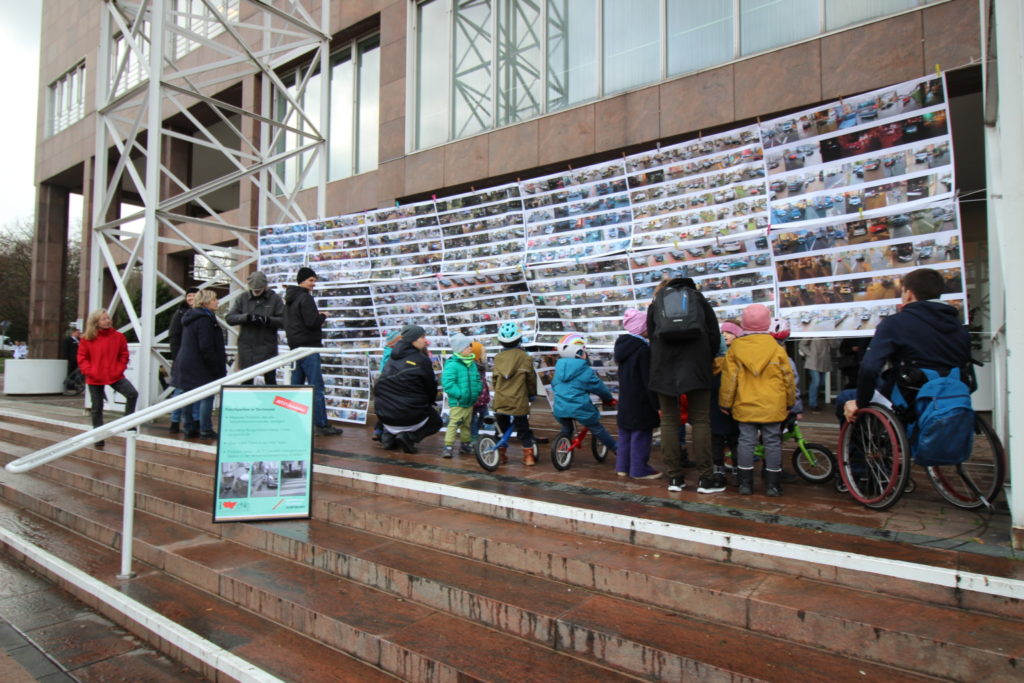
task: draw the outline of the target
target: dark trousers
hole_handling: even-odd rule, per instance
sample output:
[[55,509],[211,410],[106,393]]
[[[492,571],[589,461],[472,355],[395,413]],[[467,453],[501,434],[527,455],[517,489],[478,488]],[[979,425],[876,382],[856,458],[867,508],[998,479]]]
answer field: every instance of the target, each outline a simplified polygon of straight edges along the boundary
[[[691,458],[695,462],[700,476],[710,476],[713,471],[711,456],[710,419],[709,414],[711,389],[700,389],[687,392],[689,419],[693,436],[693,446]],[[680,412],[678,395],[666,395],[658,393],[661,418],[660,432],[662,453],[666,474],[670,478],[683,476],[682,457],[681,446],[679,442]]]
[[495,413],[495,419],[498,426],[504,434],[513,425],[516,435],[520,440],[523,448],[531,448],[534,444],[533,434],[529,424],[528,415],[513,416],[497,413]]
[[[440,430],[443,425],[443,420],[436,410],[431,409],[431,414],[427,417],[427,421],[417,429],[406,433],[410,434],[413,440],[417,443],[423,439],[436,433]],[[385,428],[382,434],[389,434]]]
[[[95,429],[103,424],[103,407],[105,399],[105,389],[107,385],[93,385],[88,385],[90,396],[92,425]],[[138,392],[127,378],[123,378],[108,386],[126,399],[125,415],[133,413],[136,407],[138,396]]]
[[[277,385],[277,370],[273,370],[268,372],[263,375],[265,385]],[[240,384],[244,385],[250,385],[254,384],[254,378],[245,381]]]

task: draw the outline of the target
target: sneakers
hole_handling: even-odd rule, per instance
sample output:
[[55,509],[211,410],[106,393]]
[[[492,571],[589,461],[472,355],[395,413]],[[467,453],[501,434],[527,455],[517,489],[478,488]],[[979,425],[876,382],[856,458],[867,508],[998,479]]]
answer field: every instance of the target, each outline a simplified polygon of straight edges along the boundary
[[180,432],[180,423],[176,421],[172,421],[169,427],[168,432],[172,434],[176,434]]
[[402,432],[397,435],[395,440],[404,452],[408,454],[416,454],[418,450],[416,443],[410,432]]
[[397,441],[394,434],[387,432],[383,432],[381,436],[380,445],[383,448],[389,450],[394,450],[397,446]]
[[470,455],[474,453],[474,446],[469,443],[462,443],[459,450],[461,454],[466,455]]
[[623,471],[616,471],[617,476],[622,477],[623,477],[627,476],[627,472]]
[[213,439],[218,439],[218,433],[212,430],[207,432],[199,432],[199,438],[208,440]]
[[677,492],[682,491],[685,485],[684,477],[680,476],[672,477],[669,481],[668,487],[668,491],[673,492]]
[[660,478],[662,476],[662,472],[655,471],[645,475],[632,477],[634,479],[638,480],[649,479],[651,480]]
[[722,492],[726,490],[726,482],[723,474],[715,473],[700,477],[698,484],[697,492],[701,494],[709,494]]
[[94,443],[94,446],[101,449],[105,447],[105,441],[103,440],[99,440]]
[[341,435],[344,431],[329,425],[314,427],[314,434],[317,436],[332,436]]
[[453,456],[453,446],[445,445],[442,450],[441,457],[447,459],[451,459]]
[[529,448],[524,447],[523,452],[523,461],[524,465],[528,466],[532,466],[536,465],[536,460],[534,448],[531,447]]

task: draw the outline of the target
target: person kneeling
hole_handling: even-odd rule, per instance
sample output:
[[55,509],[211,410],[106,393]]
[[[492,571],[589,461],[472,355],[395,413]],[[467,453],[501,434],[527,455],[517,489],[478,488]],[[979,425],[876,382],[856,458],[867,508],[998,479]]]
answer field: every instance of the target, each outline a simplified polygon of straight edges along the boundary
[[426,352],[428,342],[424,328],[417,325],[410,325],[403,330],[375,386],[375,412],[383,427],[381,445],[389,450],[398,447],[410,454],[418,452],[417,444],[424,438],[438,432],[443,423],[435,407],[438,390],[438,386],[430,358]]

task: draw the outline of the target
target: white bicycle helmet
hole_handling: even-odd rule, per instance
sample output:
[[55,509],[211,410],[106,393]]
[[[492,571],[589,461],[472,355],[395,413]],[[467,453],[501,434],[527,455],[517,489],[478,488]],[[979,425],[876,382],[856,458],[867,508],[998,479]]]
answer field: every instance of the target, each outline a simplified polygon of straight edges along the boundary
[[789,319],[777,317],[771,320],[768,331],[771,336],[777,340],[783,341],[789,338],[790,334],[790,324],[788,320]]
[[576,333],[568,333],[557,343],[556,349],[562,358],[578,358],[584,356],[586,349],[586,342],[584,337]]
[[511,343],[519,340],[522,336],[522,331],[517,323],[510,321],[503,323],[498,330],[497,338],[500,343]]

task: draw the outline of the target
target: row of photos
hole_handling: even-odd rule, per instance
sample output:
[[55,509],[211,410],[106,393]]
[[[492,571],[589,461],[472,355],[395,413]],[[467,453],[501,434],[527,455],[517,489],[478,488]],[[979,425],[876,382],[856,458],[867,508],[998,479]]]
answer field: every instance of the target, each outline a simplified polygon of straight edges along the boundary
[[[329,409],[337,419],[365,422],[371,377],[383,336],[412,322],[425,327],[434,348],[445,348],[449,332],[462,332],[494,349],[498,324],[516,320],[543,354],[567,331],[584,333],[591,348],[610,349],[619,333],[625,308],[646,308],[657,282],[667,275],[693,277],[721,319],[737,318],[745,305],[762,302],[790,321],[794,336],[867,336],[900,302],[903,275],[919,267],[934,267],[946,277],[945,300],[964,310],[963,262],[944,80],[934,75],[752,126],[591,166],[446,198],[306,223],[263,227],[259,232],[260,266],[276,289],[293,282],[296,269],[307,264],[318,273],[317,303],[328,316],[324,344],[354,353],[324,357]],[[594,366],[614,386],[614,365],[598,351]],[[542,356],[538,367],[545,383],[553,363]]]

